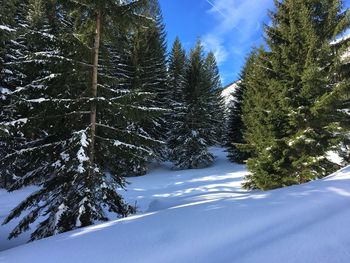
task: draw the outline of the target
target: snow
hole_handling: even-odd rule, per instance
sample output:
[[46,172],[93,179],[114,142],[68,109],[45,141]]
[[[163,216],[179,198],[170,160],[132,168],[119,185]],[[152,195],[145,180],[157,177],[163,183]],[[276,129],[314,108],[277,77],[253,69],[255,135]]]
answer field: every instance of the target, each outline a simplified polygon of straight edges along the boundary
[[[330,44],[333,45],[337,45],[346,41],[350,39],[350,32],[348,29],[347,31],[333,40]],[[341,56],[341,61],[344,62],[348,63],[350,61],[348,61],[350,57],[350,50],[348,47],[343,54]]]
[[0,94],[9,94],[10,92],[10,90],[6,88],[0,86]]
[[225,104],[228,108],[233,100],[234,100],[234,96],[233,96],[238,84],[238,82],[235,82],[233,83],[227,87],[222,90],[221,95],[224,99]]
[[342,165],[344,161],[342,157],[337,152],[333,151],[328,151],[326,154],[326,158],[332,162],[339,165]]
[[[27,187],[26,189],[10,193],[9,193],[2,189],[0,189],[0,251],[17,246],[22,244],[26,242],[29,238],[30,233],[29,232],[15,239],[9,240],[7,238],[11,230],[15,227],[19,220],[16,220],[6,225],[1,225],[5,218],[14,207],[21,201],[28,196],[33,192],[38,189],[35,187]],[[2,256],[0,252],[0,262],[2,263]]]
[[0,124],[2,124],[6,126],[14,126],[18,124],[25,124],[29,121],[28,120],[27,118],[23,118],[9,122],[5,122],[1,123]]
[[10,94],[10,90],[6,88],[0,86],[0,99],[5,100],[6,98],[6,96],[4,95]]
[[0,30],[2,30],[10,32],[16,31],[16,30],[9,27],[5,25],[0,25]]
[[345,52],[345,53],[341,55],[341,61],[344,62],[348,62],[348,61],[350,58],[350,48],[348,48]]
[[[143,177],[129,178],[131,183],[124,195],[128,202],[137,203],[139,213],[134,216],[80,229],[0,252],[0,262],[12,263],[31,262],[85,262],[121,262],[125,263],[172,262],[194,262],[207,263],[226,262],[253,263],[258,262],[281,263],[297,262],[320,263],[330,262],[335,263],[350,262],[350,228],[349,224],[350,214],[350,166],[324,179],[301,185],[266,192],[242,190],[240,184],[247,173],[244,166],[229,163],[222,149],[216,148],[212,151],[217,157],[213,166],[205,169],[176,171],[170,169],[171,163],[165,163],[154,167],[150,173]],[[7,213],[8,209],[33,189],[27,189],[10,194],[0,191],[1,216]],[[20,241],[15,244],[10,242],[6,243],[3,238],[10,227],[4,225],[0,228],[1,248],[17,246]]]
[[[39,104],[43,102],[48,101],[47,99],[43,98],[40,98],[36,99],[26,100],[29,102],[35,103],[39,103]],[[43,86],[42,85],[38,85],[38,87],[42,88]]]
[[345,41],[349,39],[350,37],[350,31],[348,31],[346,32],[340,36],[339,36],[329,43],[332,45],[335,45]]
[[78,173],[84,173],[85,171],[84,166],[83,168],[83,163],[89,160],[89,159],[86,153],[86,148],[87,148],[89,144],[88,141],[87,136],[84,130],[77,132],[76,134],[81,137],[80,140],[80,145],[81,145],[77,153],[77,157],[79,164],[77,170]]
[[2,72],[4,74],[9,74],[13,75],[13,72],[11,70],[7,69],[3,69]]

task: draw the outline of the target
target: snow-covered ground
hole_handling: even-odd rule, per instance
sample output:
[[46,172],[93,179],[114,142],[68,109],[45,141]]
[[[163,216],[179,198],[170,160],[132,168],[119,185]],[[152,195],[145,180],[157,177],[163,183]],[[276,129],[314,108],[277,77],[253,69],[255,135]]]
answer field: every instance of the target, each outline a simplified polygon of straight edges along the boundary
[[[2,225],[2,223],[11,210],[12,209],[33,192],[35,191],[36,187],[29,187],[25,189],[11,193],[9,193],[2,189],[0,189],[0,251],[20,245],[26,243],[30,236],[30,232],[28,232],[18,238],[10,240],[7,238],[11,230],[15,227],[19,220],[15,220],[6,225]],[[0,263],[1,261],[1,256],[0,257]],[[1,251],[0,254],[1,255]]]
[[[241,189],[240,185],[246,172],[243,166],[235,165],[228,162],[223,151],[219,149],[213,149],[218,158],[212,168],[197,170],[175,171],[169,170],[169,163],[152,170],[147,176],[130,179],[131,184],[125,194],[127,201],[135,202],[139,208],[139,214],[131,217],[77,230],[0,252],[0,262],[69,262],[121,262],[125,263],[172,262],[187,263],[185,262],[216,263],[272,262],[345,263],[350,262],[350,166],[324,179],[306,184],[267,192],[254,191],[248,192]],[[32,189],[10,195],[0,191],[1,216],[15,199]],[[0,230],[1,239],[5,231],[3,226]]]

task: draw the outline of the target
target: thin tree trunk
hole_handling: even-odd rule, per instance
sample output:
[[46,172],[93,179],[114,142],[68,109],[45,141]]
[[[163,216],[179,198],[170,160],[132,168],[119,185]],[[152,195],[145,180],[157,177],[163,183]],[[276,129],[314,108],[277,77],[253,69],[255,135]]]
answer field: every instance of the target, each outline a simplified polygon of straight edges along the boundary
[[[92,81],[91,90],[91,98],[96,98],[97,96],[98,73],[99,51],[100,46],[101,28],[101,13],[100,9],[97,13],[96,21],[95,38],[94,36],[93,61]],[[93,165],[95,161],[95,146],[96,124],[96,116],[97,110],[96,103],[94,100],[91,104],[90,115],[90,123],[91,127],[90,134],[90,139],[91,139],[89,152],[90,156],[90,161],[91,165]]]

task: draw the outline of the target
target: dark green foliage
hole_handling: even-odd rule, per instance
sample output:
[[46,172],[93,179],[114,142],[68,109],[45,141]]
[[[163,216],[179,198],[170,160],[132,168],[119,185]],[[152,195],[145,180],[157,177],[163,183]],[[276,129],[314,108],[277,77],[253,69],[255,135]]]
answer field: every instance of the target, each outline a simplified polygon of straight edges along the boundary
[[178,130],[182,127],[184,120],[186,112],[185,93],[184,91],[185,87],[185,75],[187,62],[186,53],[182,46],[180,41],[178,37],[174,41],[170,55],[169,59],[168,80],[168,88],[170,92],[171,103],[171,107],[172,111],[168,119],[169,121],[169,126],[167,139],[168,155],[170,159],[175,160],[177,153],[176,148],[178,145]]
[[[132,63],[134,70],[134,74],[132,84],[132,89],[149,93],[151,96],[144,102],[143,106],[153,108],[163,112],[158,118],[146,119],[138,124],[135,130],[142,126],[142,132],[146,135],[157,139],[163,142],[166,138],[169,112],[171,103],[170,98],[170,92],[167,85],[166,54],[166,38],[165,27],[163,23],[163,19],[158,1],[150,1],[148,10],[149,14],[153,19],[147,27],[143,26],[137,28],[132,38],[133,43],[132,58]],[[165,144],[159,143],[157,147],[153,147],[153,156],[149,156],[163,161],[166,157],[166,149]],[[145,173],[147,169],[146,164],[140,164],[140,170],[137,174],[141,175]]]
[[[20,143],[24,140],[24,135],[15,128],[23,124],[20,113],[17,111],[13,111],[9,106],[11,105],[12,101],[9,95],[15,90],[16,86],[21,86],[26,75],[24,73],[22,68],[18,65],[18,61],[23,59],[27,50],[25,43],[25,29],[27,25],[25,20],[26,12],[26,6],[29,1],[1,1],[1,5],[0,16],[0,70],[0,143],[0,159],[10,153],[11,149]],[[8,188],[14,180],[16,176],[16,172],[8,169],[3,169],[0,178],[0,187]]]
[[[334,122],[336,123],[334,128],[337,130],[337,135],[334,141],[335,142],[332,150],[339,153],[343,160],[343,165],[350,163],[350,138],[349,134],[350,126],[350,78],[350,58],[349,54],[350,46],[350,39],[349,35],[346,35],[335,41],[331,42],[331,47],[333,51],[337,53],[337,57],[331,66],[330,71],[338,73],[331,76],[334,83],[332,92],[326,94],[320,99],[315,108],[316,111],[321,111],[318,113],[328,117],[329,122]],[[337,142],[341,142],[338,145]]]
[[214,129],[212,131],[214,139],[215,138],[216,144],[223,144],[224,138],[224,128],[225,130],[224,123],[224,107],[225,107],[223,99],[221,95],[222,90],[222,86],[219,71],[214,53],[213,52],[209,52],[206,57],[204,65],[204,69],[205,69],[208,81],[210,88],[209,96],[207,98],[208,102],[207,102],[211,109],[210,123]]
[[228,114],[228,124],[226,138],[227,141],[228,157],[230,161],[242,164],[249,158],[249,153],[244,148],[245,143],[244,134],[246,129],[243,120],[243,100],[248,80],[248,74],[253,66],[255,57],[256,56],[255,52],[252,52],[247,59],[244,67],[240,75],[240,79],[237,83],[237,86],[234,92],[233,100],[230,106]]
[[[218,143],[218,126],[223,120],[218,118],[224,114],[220,114],[221,106],[218,89],[220,86],[218,78],[216,62],[213,56],[209,55],[207,59],[204,58],[203,49],[199,40],[196,46],[191,50],[186,69],[184,73],[175,71],[175,65],[170,66],[174,71],[169,74],[177,77],[177,84],[172,88],[182,90],[184,95],[178,98],[179,107],[177,117],[176,124],[170,134],[168,143],[171,148],[170,157],[174,161],[175,167],[182,169],[189,168],[201,168],[209,166],[214,161],[214,156],[208,151],[208,147]],[[182,49],[179,43],[175,42],[173,50],[173,60],[180,64],[184,64],[184,58]],[[184,84],[182,84],[182,74],[184,74]],[[181,103],[180,99],[184,100]]]
[[244,117],[247,130],[245,137],[252,152],[252,157],[248,162],[248,168],[252,173],[248,178],[246,187],[253,188],[268,189],[306,182],[310,180],[323,177],[340,167],[329,160],[325,154],[339,144],[343,137],[343,132],[338,128],[342,118],[338,113],[332,114],[325,102],[331,97],[336,101],[339,97],[334,95],[340,88],[338,64],[339,54],[332,51],[331,40],[346,29],[348,19],[347,15],[341,13],[341,1],[316,1],[286,0],[284,1],[275,1],[277,12],[271,13],[272,25],[266,27],[267,41],[269,52],[260,52],[251,73],[251,84],[248,83],[247,93],[253,94],[245,103],[244,109],[246,116]]
[[[26,7],[25,26],[21,35],[25,48],[22,56],[16,59],[16,65],[23,73],[22,83],[14,87],[10,97],[11,103],[4,119],[9,118],[8,113],[16,113],[16,121],[0,123],[11,133],[16,130],[22,136],[18,143],[12,146],[0,161],[1,177],[9,171],[17,175],[16,181],[11,185],[11,190],[16,190],[25,186],[35,184],[39,185],[39,189],[17,206],[5,220],[5,224],[24,213],[23,218],[9,236],[15,237],[27,230],[31,224],[40,219],[45,218],[32,234],[31,241],[80,227],[90,225],[95,222],[108,220],[107,211],[123,217],[134,212],[134,208],[126,204],[115,189],[125,186],[124,174],[130,172],[129,159],[133,158],[144,162],[151,153],[150,146],[160,142],[132,128],[136,124],[142,123],[146,118],[149,122],[160,114],[158,110],[142,105],[149,94],[132,89],[130,78],[134,75],[131,65],[130,47],[125,32],[130,32],[141,24],[147,26],[151,21],[142,13],[146,8],[142,0],[119,5],[113,1],[56,1],[31,0]],[[97,69],[92,66],[91,58],[96,56],[95,50],[90,48],[93,42],[96,49],[96,31],[98,16],[103,29],[100,41],[99,57],[97,65],[98,82],[91,84],[91,71]],[[97,91],[94,95],[90,87],[97,84]],[[93,121],[92,112],[96,116]]]

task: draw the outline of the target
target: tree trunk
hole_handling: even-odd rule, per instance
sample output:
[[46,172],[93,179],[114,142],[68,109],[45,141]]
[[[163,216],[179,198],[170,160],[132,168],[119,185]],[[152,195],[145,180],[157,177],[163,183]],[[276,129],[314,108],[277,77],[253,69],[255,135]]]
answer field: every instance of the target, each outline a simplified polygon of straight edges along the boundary
[[[96,25],[94,41],[93,54],[93,66],[92,77],[91,94],[91,98],[94,99],[97,97],[98,72],[99,54],[100,45],[101,29],[101,12],[100,9],[97,13],[96,21]],[[91,167],[94,164],[95,160],[95,146],[96,124],[96,114],[97,112],[96,101],[92,101],[91,103],[90,116],[90,124],[91,128],[90,133],[90,148],[89,150]]]

